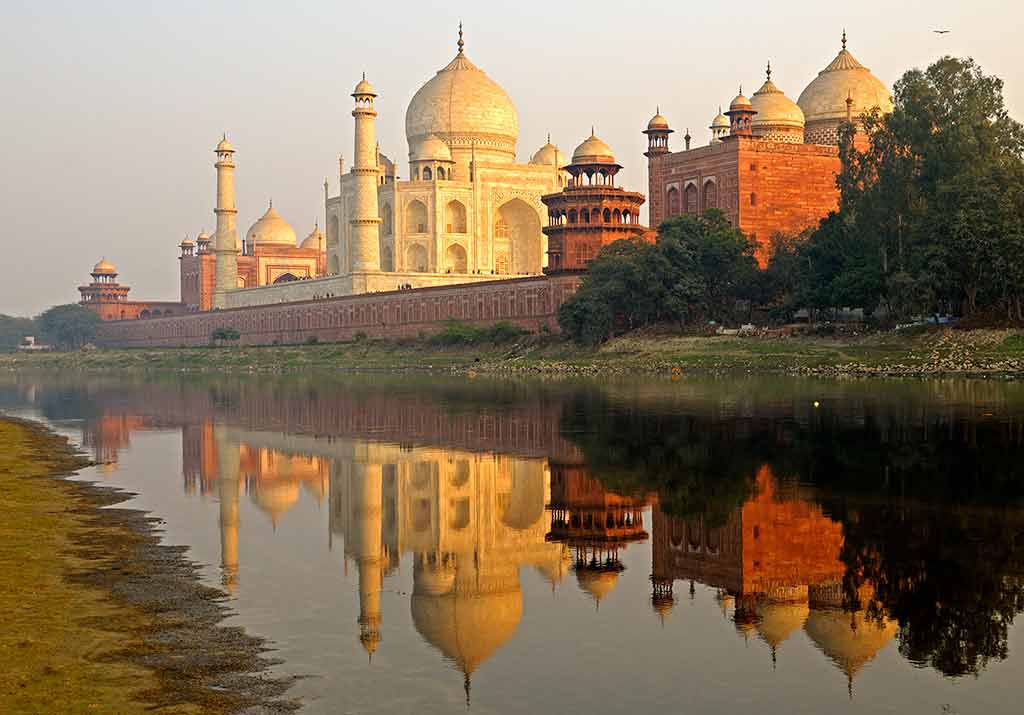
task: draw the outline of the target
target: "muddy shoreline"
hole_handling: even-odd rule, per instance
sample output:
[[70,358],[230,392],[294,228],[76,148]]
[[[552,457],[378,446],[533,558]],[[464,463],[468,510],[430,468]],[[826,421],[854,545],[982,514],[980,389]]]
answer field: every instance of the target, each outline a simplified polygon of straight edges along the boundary
[[144,625],[103,622],[95,625],[109,631],[123,631],[127,645],[109,658],[145,668],[154,674],[159,687],[146,689],[134,697],[146,707],[165,712],[255,713],[275,714],[295,712],[301,705],[284,697],[295,679],[272,674],[269,669],[279,661],[272,658],[270,644],[238,627],[222,625],[231,612],[226,592],[201,584],[197,565],[186,557],[187,547],[161,544],[160,520],[141,510],[112,507],[131,498],[133,494],[110,487],[68,478],[90,463],[42,424],[0,415],[0,419],[30,430],[37,445],[52,457],[56,469],[44,478],[58,481],[75,498],[72,513],[83,520],[87,528],[77,530],[68,554],[76,565],[68,580],[104,591],[117,603],[142,612],[146,617]]

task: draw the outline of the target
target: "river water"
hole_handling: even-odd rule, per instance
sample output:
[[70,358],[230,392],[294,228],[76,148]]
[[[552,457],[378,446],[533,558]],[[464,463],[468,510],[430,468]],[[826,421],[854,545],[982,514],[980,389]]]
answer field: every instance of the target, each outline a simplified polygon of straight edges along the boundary
[[137,494],[128,504],[161,518],[166,542],[187,545],[207,582],[230,592],[231,622],[273,642],[279,673],[305,676],[290,691],[309,713],[542,713],[555,712],[1018,713],[1024,691],[1024,387],[996,381],[828,381],[734,376],[633,381],[516,381],[464,376],[131,377],[0,375],[0,410],[47,420],[104,463],[82,475]]

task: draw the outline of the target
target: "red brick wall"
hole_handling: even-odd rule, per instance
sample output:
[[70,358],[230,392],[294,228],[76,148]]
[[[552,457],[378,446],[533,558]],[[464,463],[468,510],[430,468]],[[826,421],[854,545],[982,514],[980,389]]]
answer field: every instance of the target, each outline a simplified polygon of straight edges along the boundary
[[[815,225],[837,206],[838,198],[835,177],[840,169],[837,147],[773,142],[759,139],[733,138],[718,144],[656,157],[651,161],[649,179],[650,224],[655,227],[668,216],[667,191],[675,183],[683,193],[687,183],[693,181],[697,184],[699,212],[704,208],[704,188],[707,178],[715,177],[717,185],[717,207],[723,211],[732,223],[757,242],[756,256],[762,267],[767,263],[770,240],[775,233],[796,234]],[[685,211],[685,201],[681,195],[680,205]]]
[[756,255],[761,266],[766,265],[769,257],[771,236],[778,233],[795,235],[815,225],[838,205],[838,191],[835,178],[841,167],[837,148],[813,145],[797,145],[759,141],[740,143],[738,166],[739,178],[739,228],[757,242]]
[[483,283],[349,296],[320,300],[189,314],[185,316],[113,323],[102,326],[97,343],[109,347],[171,347],[205,345],[210,343],[212,333],[219,328],[236,329],[241,335],[240,345],[255,345],[301,343],[313,337],[322,342],[352,339],[358,332],[373,337],[408,337],[437,332],[445,321],[451,319],[483,325],[507,321],[534,332],[546,326],[553,331],[558,331],[556,309],[577,288],[579,277],[568,275],[533,277]]

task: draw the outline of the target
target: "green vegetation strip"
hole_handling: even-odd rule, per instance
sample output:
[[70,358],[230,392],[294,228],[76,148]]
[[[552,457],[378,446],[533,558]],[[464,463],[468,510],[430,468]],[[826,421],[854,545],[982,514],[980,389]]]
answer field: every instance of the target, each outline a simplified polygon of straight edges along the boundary
[[288,686],[287,681],[258,676],[269,664],[261,655],[263,643],[236,629],[218,625],[225,615],[222,592],[199,585],[194,566],[183,558],[181,550],[160,545],[149,518],[136,510],[100,509],[124,498],[111,490],[58,478],[88,464],[63,439],[33,423],[0,417],[0,611],[5,615],[0,631],[0,713],[143,713],[229,713],[260,705],[267,713],[294,709],[293,704],[274,701]]
[[401,340],[363,339],[344,343],[285,346],[115,350],[98,350],[24,355],[0,354],[0,370],[157,371],[295,374],[315,371],[414,370],[537,373],[582,373],[591,374],[742,371],[756,373],[811,374],[825,376],[933,376],[950,375],[1013,376],[1024,374],[1024,337],[1019,330],[922,328],[895,332],[854,333],[830,335],[788,334],[783,331],[769,331],[753,336],[685,336],[676,330],[657,328],[625,334],[597,347],[581,346],[555,335],[523,334],[511,326],[480,328],[453,323],[434,336]]

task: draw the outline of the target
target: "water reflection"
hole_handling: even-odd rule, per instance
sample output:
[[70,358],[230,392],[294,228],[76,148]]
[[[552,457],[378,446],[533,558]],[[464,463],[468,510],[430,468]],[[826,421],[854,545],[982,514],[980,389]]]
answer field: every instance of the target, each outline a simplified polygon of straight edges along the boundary
[[[412,592],[403,594],[415,632],[462,675],[468,700],[473,674],[511,642],[524,619],[542,615],[524,613],[523,567],[531,568],[556,592],[574,580],[586,603],[598,608],[626,578],[650,583],[635,610],[652,608],[661,620],[672,619],[682,590],[710,587],[737,637],[760,647],[773,668],[799,649],[800,634],[841,673],[852,698],[858,676],[892,642],[903,658],[948,677],[981,673],[992,663],[1020,656],[1010,651],[1010,627],[1024,607],[1024,466],[1024,394],[1013,386],[951,384],[942,396],[929,383],[874,388],[819,383],[763,384],[748,391],[729,384],[620,385],[373,381],[336,382],[216,380],[61,380],[11,377],[0,379],[0,405],[35,404],[51,419],[80,418],[84,441],[100,460],[114,465],[139,431],[180,430],[184,493],[194,498],[217,496],[222,583],[231,592],[240,590],[240,501],[249,499],[277,530],[304,495],[327,509],[329,539],[342,542],[344,565],[357,579],[357,639],[369,658],[393,641],[402,649],[398,614],[384,606],[388,584],[411,562]],[[622,554],[631,548],[650,550],[650,571],[628,565]]]

